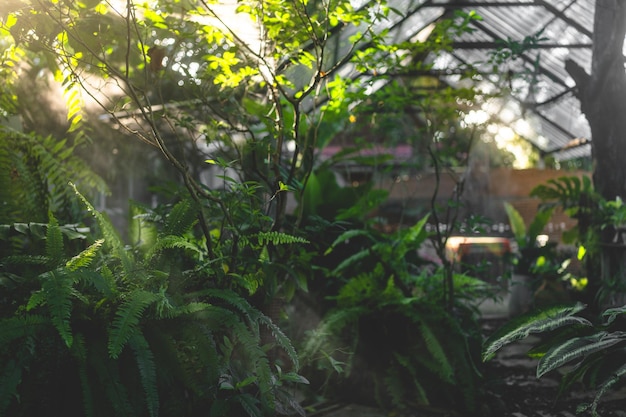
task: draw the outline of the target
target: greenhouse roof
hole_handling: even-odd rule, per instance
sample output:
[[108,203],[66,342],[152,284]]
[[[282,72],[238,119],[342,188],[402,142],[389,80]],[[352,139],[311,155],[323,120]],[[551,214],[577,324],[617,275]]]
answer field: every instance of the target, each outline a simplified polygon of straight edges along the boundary
[[[591,65],[594,0],[509,0],[501,1],[409,0],[388,0],[389,5],[402,13],[398,14],[391,13],[388,20],[380,23],[379,30],[388,29],[393,41],[413,40],[420,32],[437,20],[451,15],[456,11],[474,12],[481,18],[470,23],[471,31],[463,34],[455,41],[453,51],[438,58],[434,63],[439,70],[461,63],[483,64],[484,74],[494,73],[487,62],[494,50],[512,42],[529,45],[514,59],[509,61],[498,73],[485,77],[484,84],[495,84],[498,77],[509,77],[511,93],[506,100],[495,101],[489,106],[488,113],[501,124],[510,127],[516,134],[532,143],[544,155],[552,155],[559,160],[566,160],[590,155],[590,130],[587,120],[581,112],[574,81],[565,70],[565,61],[571,59],[590,72]],[[448,81],[454,83],[454,78],[450,75]],[[345,67],[346,73],[352,70]]]

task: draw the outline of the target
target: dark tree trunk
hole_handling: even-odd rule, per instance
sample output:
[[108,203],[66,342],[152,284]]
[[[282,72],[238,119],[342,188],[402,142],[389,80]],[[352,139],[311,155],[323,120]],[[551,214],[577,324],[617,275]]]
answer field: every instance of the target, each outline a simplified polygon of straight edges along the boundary
[[626,73],[624,67],[623,45],[626,32],[626,0],[597,0],[594,22],[593,54],[591,74],[587,74],[576,62],[568,61],[565,66],[576,82],[582,109],[590,124],[592,136],[592,154],[594,165],[594,184],[597,191],[607,200],[612,200],[618,195],[626,200]]
[[[587,74],[585,70],[573,61],[566,62],[566,69],[575,80],[582,109],[590,125],[592,137],[593,179],[595,189],[607,200],[614,200],[618,195],[626,201],[626,78],[623,49],[626,32],[626,0],[597,0],[594,21],[593,50],[591,74]],[[589,277],[601,277],[591,284],[596,290],[610,288],[609,292],[601,292],[599,307],[607,307],[623,303],[626,299],[626,292],[623,287],[626,280],[624,276],[626,269],[625,248],[612,243],[613,228],[607,228],[601,231],[599,257],[587,259]]]

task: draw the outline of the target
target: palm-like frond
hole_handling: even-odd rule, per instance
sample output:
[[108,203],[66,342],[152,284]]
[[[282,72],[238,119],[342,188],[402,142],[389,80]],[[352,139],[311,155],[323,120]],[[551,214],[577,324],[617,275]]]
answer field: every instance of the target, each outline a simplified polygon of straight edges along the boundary
[[485,341],[483,348],[483,360],[486,361],[493,357],[496,351],[505,345],[521,339],[533,333],[545,332],[551,330],[567,325],[576,324],[591,325],[590,321],[573,315],[583,310],[585,306],[581,304],[577,304],[573,306],[559,306],[536,312],[532,312],[517,318],[511,321],[498,330]]
[[626,333],[618,332],[610,333],[604,332],[600,332],[590,336],[572,338],[550,349],[539,361],[537,368],[537,378],[574,360],[586,357],[596,352],[604,350],[618,343],[626,341]]

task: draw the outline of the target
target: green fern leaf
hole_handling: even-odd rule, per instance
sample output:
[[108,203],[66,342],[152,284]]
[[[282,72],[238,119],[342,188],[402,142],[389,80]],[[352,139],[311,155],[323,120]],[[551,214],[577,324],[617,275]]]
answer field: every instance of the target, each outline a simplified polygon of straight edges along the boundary
[[299,244],[306,244],[311,242],[301,237],[295,236],[288,234],[276,231],[271,231],[269,232],[259,232],[257,235],[259,245],[264,246],[270,244],[276,245]]
[[332,252],[338,245],[351,239],[360,236],[364,236],[368,238],[372,241],[376,241],[367,230],[361,229],[353,229],[347,231],[343,233],[338,237],[335,240],[327,250],[326,249],[325,256]]
[[76,360],[78,367],[78,374],[81,385],[84,414],[87,417],[95,417],[95,407],[92,389],[92,385],[90,382],[87,369],[87,363],[86,363],[88,354],[84,336],[78,333],[74,335],[74,342],[71,349],[71,354]]
[[72,309],[72,303],[71,299],[73,291],[73,280],[65,273],[61,269],[44,273],[40,277],[42,284],[42,288],[46,296],[46,304],[50,312],[52,322],[58,331],[62,339],[67,346],[71,347],[73,341],[73,337],[70,325],[70,320]]
[[50,259],[51,263],[50,267],[54,267],[58,266],[62,259],[64,251],[63,236],[60,229],[58,223],[51,213],[49,223],[47,230],[46,237],[46,256]]
[[0,348],[3,348],[13,341],[37,334],[38,332],[49,328],[51,322],[49,318],[37,315],[28,315],[24,316],[16,316],[0,320]]
[[35,308],[41,305],[45,304],[46,298],[46,293],[42,290],[37,290],[39,291],[34,291],[29,298],[29,299],[26,306],[26,311],[30,311]]
[[597,392],[593,402],[591,405],[591,411],[592,415],[597,416],[597,408],[601,399],[620,379],[626,375],[626,364],[624,364],[615,371],[612,376],[602,383]]
[[129,340],[129,345],[134,352],[141,378],[141,382],[145,393],[148,410],[151,417],[157,417],[159,409],[159,398],[157,390],[157,383],[156,366],[153,354],[146,340],[141,333],[134,333]]
[[194,244],[190,242],[185,238],[180,236],[174,235],[169,235],[158,238],[154,245],[151,248],[146,255],[146,259],[151,259],[162,250],[174,248],[187,249],[200,254],[202,253],[198,247]]
[[121,262],[126,276],[132,275],[134,262],[130,255],[126,250],[117,232],[107,217],[96,210],[93,206],[78,190],[74,184],[70,183],[76,194],[88,210],[96,219],[101,229],[102,234],[107,245],[112,249],[114,254]]
[[238,395],[234,398],[241,406],[245,411],[249,417],[264,417],[265,414],[263,412],[259,407],[259,400],[253,396],[249,394],[243,394]]
[[537,368],[537,377],[540,377],[550,371],[560,367],[573,360],[585,357],[595,352],[604,350],[611,346],[626,340],[626,333],[618,332],[612,333],[600,332],[590,336],[574,338],[568,340],[556,346],[548,351],[539,361]]
[[191,200],[185,199],[176,204],[172,209],[167,217],[163,232],[164,235],[168,235],[181,236],[190,229],[197,219],[197,209]]
[[118,309],[110,329],[110,333],[108,347],[109,355],[114,359],[118,358],[123,348],[130,338],[136,333],[140,331],[139,326],[142,316],[147,307],[158,300],[159,296],[154,293],[142,290],[137,290],[130,293],[124,303]]
[[66,268],[71,271],[75,271],[81,268],[84,268],[90,265],[93,260],[104,243],[104,239],[99,239],[79,254],[75,256],[66,263]]
[[572,324],[591,325],[589,321],[580,317],[574,317],[573,315],[583,310],[586,307],[580,303],[573,306],[559,307],[554,307],[537,312],[532,312],[521,316],[511,321],[498,330],[485,341],[482,355],[483,361],[487,361],[494,356],[495,352],[505,345],[521,339],[530,335],[528,334],[549,331],[563,326]]
[[447,355],[437,337],[426,323],[421,320],[418,326],[421,336],[425,343],[427,349],[436,363],[437,371],[438,375],[446,382],[453,382],[454,378],[454,370],[452,365],[448,359]]
[[278,326],[272,322],[270,318],[264,315],[261,318],[261,320],[267,327],[270,331],[272,335],[278,346],[286,352],[289,358],[292,362],[296,371],[300,368],[299,360],[298,355],[295,349],[290,340]]

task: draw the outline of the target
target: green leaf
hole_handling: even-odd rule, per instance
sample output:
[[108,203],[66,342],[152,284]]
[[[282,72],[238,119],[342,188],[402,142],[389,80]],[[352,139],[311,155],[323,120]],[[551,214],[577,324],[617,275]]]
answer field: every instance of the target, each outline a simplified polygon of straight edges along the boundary
[[604,350],[611,346],[621,342],[626,341],[626,333],[618,332],[614,333],[600,332],[590,336],[572,338],[550,349],[540,360],[537,367],[537,377],[541,377],[548,372],[560,367],[573,360],[585,357],[595,352]]
[[141,382],[146,396],[146,401],[150,417],[157,417],[159,409],[159,398],[157,388],[157,377],[156,366],[152,352],[146,340],[141,333],[134,333],[129,340],[129,345],[134,352],[141,378]]
[[517,242],[520,247],[525,247],[526,245],[527,232],[526,231],[526,226],[523,219],[518,211],[509,203],[505,201],[504,205],[509,221],[513,234]]
[[136,333],[140,331],[140,321],[146,308],[151,304],[158,300],[159,296],[157,294],[143,290],[135,290],[128,295],[126,300],[118,309],[110,329],[109,341],[108,346],[109,355],[114,359],[118,358],[123,348],[130,338]]
[[46,305],[48,306],[53,324],[57,329],[62,339],[67,346],[71,347],[73,341],[73,337],[70,325],[70,320],[72,309],[72,303],[71,299],[73,291],[73,280],[67,274],[57,270],[58,271],[50,271],[45,273],[40,276],[42,283],[42,288],[46,296]]
[[79,254],[75,256],[66,263],[66,268],[71,271],[75,271],[81,268],[88,267],[96,256],[98,251],[102,246],[104,242],[104,239],[98,239],[91,245],[86,249]]
[[572,316],[586,308],[583,304],[579,303],[573,306],[559,306],[550,308],[536,312],[531,312],[521,316],[511,321],[499,329],[485,341],[483,348],[482,359],[486,361],[492,358],[499,349],[505,345],[524,338],[533,333],[538,333],[553,330],[562,326],[574,324],[591,325],[589,321],[583,318]]

